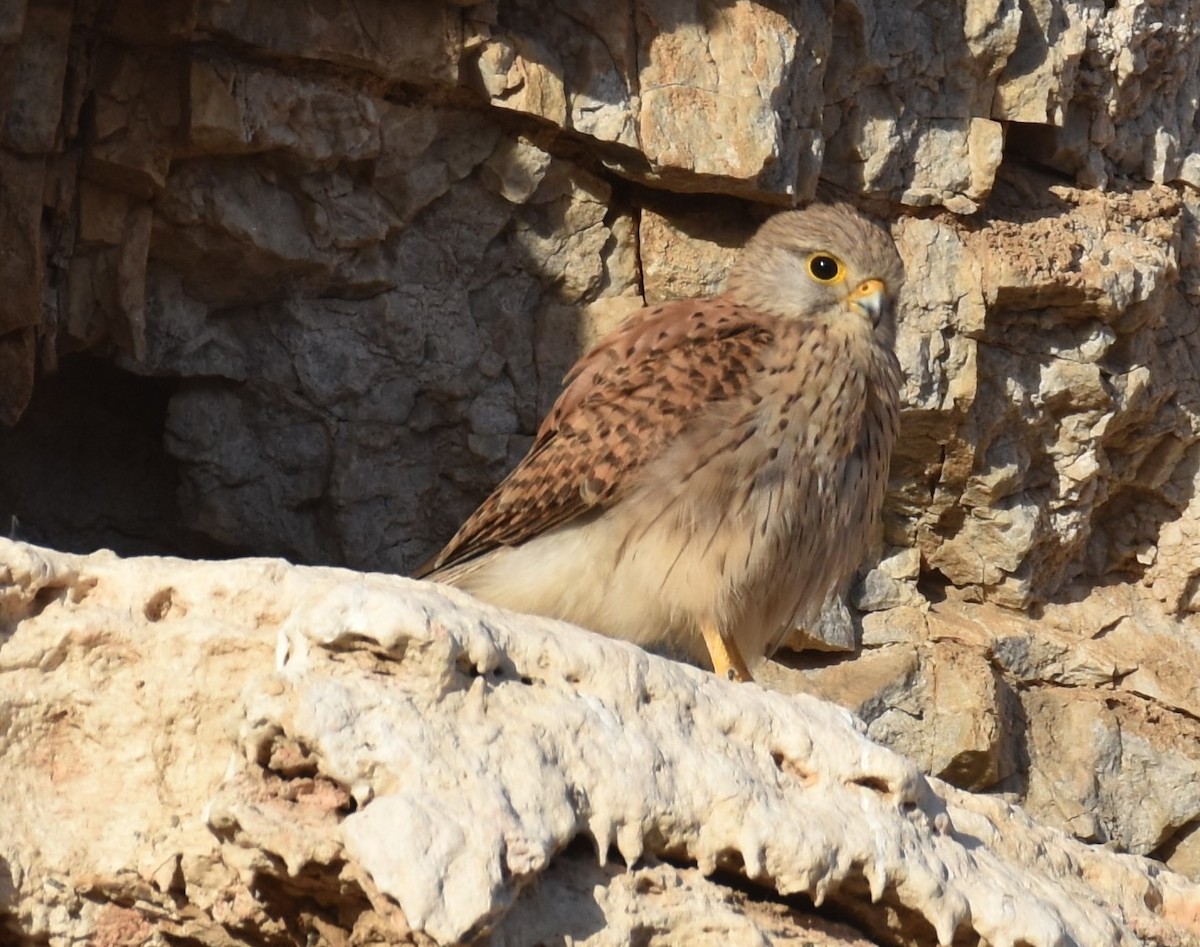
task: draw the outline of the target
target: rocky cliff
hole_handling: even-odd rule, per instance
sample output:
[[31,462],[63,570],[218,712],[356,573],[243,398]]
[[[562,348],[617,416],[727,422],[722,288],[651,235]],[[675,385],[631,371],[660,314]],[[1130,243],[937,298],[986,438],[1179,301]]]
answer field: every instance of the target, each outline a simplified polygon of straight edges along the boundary
[[[772,209],[816,197],[849,199],[890,223],[908,268],[899,341],[905,404],[881,551],[830,618],[765,675],[773,690],[814,694],[855,710],[871,739],[903,753],[927,775],[1016,803],[1042,824],[1200,877],[1200,252],[1200,19],[1189,0],[1039,0],[630,3],[398,0],[278,4],[249,0],[0,0],[0,448],[0,525],[6,535],[66,550],[219,558],[250,553],[378,572],[405,572],[436,548],[524,450],[565,369],[592,337],[644,302],[714,291],[748,232]],[[838,917],[883,943],[978,937],[989,943],[1186,943],[1184,916],[1149,862],[1115,861],[1142,880],[1095,885],[1058,894],[1046,926],[1005,934],[971,890],[1009,891],[983,869],[962,889],[963,909],[892,891],[907,832],[872,808],[890,841],[868,854],[850,837],[758,847],[761,830],[730,841],[707,796],[689,801],[675,829],[630,811],[590,835],[642,868],[613,871],[569,846],[589,809],[571,795],[569,828],[530,828],[533,808],[559,811],[550,796],[529,796],[510,842],[524,854],[465,864],[453,887],[472,907],[430,904],[441,861],[387,867],[351,847],[350,814],[381,790],[328,746],[330,720],[276,724],[288,762],[271,763],[275,737],[229,737],[253,711],[213,712],[257,681],[269,693],[294,685],[285,668],[221,663],[206,583],[181,564],[81,565],[5,545],[0,595],[17,596],[0,619],[0,673],[42,675],[0,690],[0,757],[34,799],[57,799],[55,814],[13,806],[0,850],[0,919],[23,942],[94,936],[100,908],[133,930],[212,943],[454,939],[524,913],[547,940],[586,937],[545,907],[601,885],[606,895],[573,915],[601,943],[661,936],[705,912],[760,912],[759,938],[805,893],[819,901],[840,885]],[[174,660],[194,699],[141,701],[107,685],[109,665],[143,660],[156,587],[185,589],[194,621]],[[217,778],[232,747],[304,804],[341,826],[318,858],[261,842],[280,815],[249,816],[262,786]],[[869,777],[870,789],[937,826],[938,805],[1008,824],[997,802],[907,775]],[[222,567],[221,621],[288,642],[284,615],[236,565]],[[365,645],[320,645],[343,674],[455,677],[441,664],[377,665],[399,645],[368,622]],[[70,732],[76,701],[111,720],[136,707],[128,742],[55,743],[25,715]],[[20,578],[114,569],[146,598],[89,612],[87,584]],[[138,782],[148,748],[192,726],[181,744],[210,762]],[[188,840],[139,850],[152,795]],[[593,644],[577,677],[622,676],[626,652]],[[381,824],[422,824],[435,834],[397,851],[452,847],[438,821],[403,810]],[[1037,834],[1057,871],[1101,854]],[[762,714],[812,729],[807,702],[760,705],[742,696]],[[805,804],[771,797],[750,821],[795,821]],[[1086,904],[1124,904],[1125,886],[1146,896],[1103,926]],[[399,722],[346,712],[363,740]],[[414,609],[427,593],[399,582],[384,597]],[[740,738],[762,750],[776,731],[754,722]],[[856,779],[815,760],[802,765],[841,785]],[[315,919],[302,929],[280,919],[302,901]],[[708,687],[683,670],[661,692]],[[172,910],[206,928],[155,928]],[[202,880],[217,861],[244,886]],[[632,718],[616,709],[598,753]],[[592,697],[567,673],[551,688]],[[493,772],[487,799],[513,791]],[[457,919],[430,928],[435,906]]]

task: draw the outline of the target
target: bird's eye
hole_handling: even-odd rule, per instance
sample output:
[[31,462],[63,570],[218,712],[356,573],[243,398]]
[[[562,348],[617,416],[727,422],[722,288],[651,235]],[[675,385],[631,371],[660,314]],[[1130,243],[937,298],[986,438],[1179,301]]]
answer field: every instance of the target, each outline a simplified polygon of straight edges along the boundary
[[838,259],[828,254],[818,253],[808,258],[808,271],[815,280],[821,283],[832,283],[844,277],[843,266]]

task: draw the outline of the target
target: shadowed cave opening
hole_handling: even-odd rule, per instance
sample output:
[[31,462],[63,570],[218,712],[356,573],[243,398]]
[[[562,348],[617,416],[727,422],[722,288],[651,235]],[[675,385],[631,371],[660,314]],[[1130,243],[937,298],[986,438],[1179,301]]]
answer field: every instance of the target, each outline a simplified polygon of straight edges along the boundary
[[79,554],[107,548],[123,555],[173,555],[194,558],[227,558],[243,553],[185,527],[177,499],[178,468],[164,447],[163,435],[168,404],[178,380],[134,375],[98,358],[77,355],[63,358],[57,372],[39,379],[27,410],[15,427],[0,427],[0,535]]

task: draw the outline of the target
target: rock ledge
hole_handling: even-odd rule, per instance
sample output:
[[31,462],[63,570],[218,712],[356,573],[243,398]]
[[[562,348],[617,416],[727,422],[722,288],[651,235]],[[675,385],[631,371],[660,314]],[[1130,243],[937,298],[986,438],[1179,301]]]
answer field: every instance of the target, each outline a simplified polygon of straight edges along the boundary
[[804,934],[820,943],[864,943],[849,928],[816,920],[797,905],[831,905],[876,943],[1020,945],[1188,944],[1200,936],[1200,888],[1145,859],[1088,848],[993,797],[973,796],[921,775],[910,761],[871,742],[851,714],[816,699],[736,685],[562,624],[499,612],[451,591],[397,577],[252,560],[217,563],[69,555],[0,539],[0,712],[7,804],[0,809],[0,919],[18,943],[168,943],[184,937],[203,944],[533,942],[622,943],[636,930],[692,943],[777,943]]

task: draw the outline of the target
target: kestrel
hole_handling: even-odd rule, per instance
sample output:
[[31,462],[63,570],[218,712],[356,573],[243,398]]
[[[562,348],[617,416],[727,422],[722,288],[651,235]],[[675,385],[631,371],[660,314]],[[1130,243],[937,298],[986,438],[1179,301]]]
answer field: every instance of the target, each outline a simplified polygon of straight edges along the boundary
[[735,681],[751,679],[746,662],[771,654],[795,625],[814,618],[829,592],[847,581],[868,550],[879,518],[898,426],[900,370],[894,351],[894,302],[904,270],[890,235],[846,204],[783,212],[768,220],[748,243],[719,296],[675,301],[637,311],[575,364],[528,453],[420,574],[515,611],[546,615],[711,666]]

